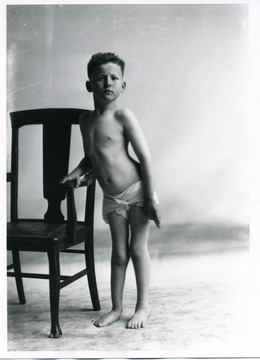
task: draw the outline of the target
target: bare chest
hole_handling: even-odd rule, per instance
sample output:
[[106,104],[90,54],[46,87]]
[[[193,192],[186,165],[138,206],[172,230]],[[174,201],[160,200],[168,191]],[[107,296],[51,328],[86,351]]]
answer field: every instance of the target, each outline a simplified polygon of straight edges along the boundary
[[94,154],[101,151],[106,151],[122,146],[124,143],[124,139],[122,126],[116,122],[110,121],[104,122],[98,121],[90,125],[87,130],[85,134],[85,141],[86,141],[85,145],[89,154],[89,155]]

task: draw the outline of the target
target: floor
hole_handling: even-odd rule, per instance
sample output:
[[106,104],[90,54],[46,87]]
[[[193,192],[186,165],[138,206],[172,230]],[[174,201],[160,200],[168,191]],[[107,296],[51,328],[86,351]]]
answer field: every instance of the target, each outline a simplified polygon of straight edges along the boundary
[[[195,239],[190,244],[196,242],[196,250],[186,242],[181,246],[174,237],[169,236],[170,230],[162,230],[158,246],[158,233],[151,233],[152,276],[150,297],[153,311],[146,328],[137,330],[131,330],[124,328],[133,311],[136,298],[134,272],[131,264],[128,270],[124,296],[124,312],[120,321],[106,328],[97,328],[92,324],[98,315],[110,309],[109,276],[109,242],[105,242],[100,235],[100,243],[96,245],[96,271],[102,310],[97,313],[92,311],[85,278],[61,290],[60,311],[60,324],[64,335],[59,339],[48,339],[50,329],[49,315],[48,282],[43,280],[24,280],[27,301],[27,305],[19,305],[13,278],[8,278],[8,353],[10,357],[70,357],[105,357],[150,357],[247,357],[260,355],[259,335],[260,331],[260,287],[259,274],[256,270],[246,243],[245,238],[239,242],[223,241],[224,234],[218,239],[208,241]],[[36,260],[26,259],[23,270],[47,269],[42,257]],[[79,261],[73,258],[68,262],[67,254],[62,254],[66,274],[81,267]]]

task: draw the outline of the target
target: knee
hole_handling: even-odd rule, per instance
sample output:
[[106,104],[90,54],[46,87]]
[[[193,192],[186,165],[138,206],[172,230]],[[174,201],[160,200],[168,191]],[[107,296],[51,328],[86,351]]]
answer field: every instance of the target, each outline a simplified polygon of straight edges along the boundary
[[139,260],[143,259],[146,254],[148,251],[148,250],[145,246],[137,244],[130,246],[130,255],[133,262],[139,261]]
[[117,253],[112,253],[112,263],[117,266],[122,267],[127,266],[129,260],[129,256],[127,254]]

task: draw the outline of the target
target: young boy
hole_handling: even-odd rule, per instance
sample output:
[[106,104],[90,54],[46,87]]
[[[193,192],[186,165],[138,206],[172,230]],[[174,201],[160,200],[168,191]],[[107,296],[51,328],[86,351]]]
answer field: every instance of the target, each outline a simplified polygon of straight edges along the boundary
[[[148,249],[148,238],[151,219],[159,227],[160,223],[156,198],[153,188],[153,174],[150,153],[142,131],[134,114],[129,109],[118,109],[116,102],[121,93],[125,90],[126,84],[123,79],[125,62],[113,53],[99,53],[92,56],[88,64],[88,75],[89,79],[86,83],[87,90],[93,93],[95,111],[83,113],[80,118],[80,125],[83,141],[85,156],[74,170],[61,181],[63,183],[69,180],[75,180],[78,187],[80,183],[80,177],[92,169],[104,193],[103,204],[103,219],[109,224],[112,240],[111,273],[111,288],[112,310],[95,321],[95,326],[102,327],[113,323],[119,319],[123,310],[122,299],[126,270],[130,258],[132,259],[136,278],[137,290],[137,302],[134,314],[128,322],[127,328],[136,329],[144,326],[151,313],[148,298],[150,271],[150,259]],[[128,146],[130,142],[139,161],[135,161],[128,153]]]

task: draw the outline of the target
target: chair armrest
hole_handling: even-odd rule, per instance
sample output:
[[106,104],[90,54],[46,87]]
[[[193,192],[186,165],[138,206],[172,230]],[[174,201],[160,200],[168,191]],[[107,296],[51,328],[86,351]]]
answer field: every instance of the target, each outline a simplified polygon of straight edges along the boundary
[[71,186],[68,185],[71,185],[67,183],[66,186],[67,197],[66,201],[67,205],[67,220],[66,231],[70,243],[73,243],[74,241],[77,228],[77,213],[75,204],[74,189],[75,189],[74,182],[72,182]]
[[12,181],[12,177],[13,177],[11,172],[8,172],[7,175],[7,182],[11,182]]
[[[66,231],[69,239],[69,243],[73,243],[75,239],[75,236],[77,228],[77,213],[76,209],[74,191],[76,187],[76,182],[74,181],[68,181],[65,183],[60,185],[64,187],[65,187],[67,195],[67,222]],[[92,182],[92,171],[85,175],[81,182],[80,187],[87,186],[89,186]]]

